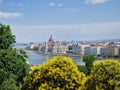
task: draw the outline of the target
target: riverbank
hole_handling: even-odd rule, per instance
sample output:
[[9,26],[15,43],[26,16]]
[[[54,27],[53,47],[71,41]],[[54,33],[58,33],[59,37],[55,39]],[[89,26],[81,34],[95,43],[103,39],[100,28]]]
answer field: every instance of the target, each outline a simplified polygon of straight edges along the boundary
[[[31,65],[40,65],[46,61],[47,60],[55,56],[56,55],[45,54],[41,54],[35,51],[27,50],[25,50],[28,56],[28,61],[30,64]],[[77,65],[84,65],[84,63],[82,61],[81,57],[70,57],[75,63]],[[69,56],[68,55],[68,57],[69,57]]]
[[[47,54],[41,53],[37,51],[29,50],[24,50],[27,52],[35,53],[39,55],[51,57],[58,56],[66,56],[72,58],[80,58],[82,61],[82,57],[85,55],[75,54],[70,53],[64,54]],[[113,57],[105,57],[99,56],[101,57],[96,56],[96,60],[110,59],[118,59],[120,62],[120,57],[117,58]]]
[[67,53],[65,54],[47,54],[41,53],[37,51],[35,51],[35,53],[43,55],[56,56],[61,56],[74,57],[82,57],[82,55],[78,54]]
[[51,56],[61,56],[74,57],[82,57],[84,55],[78,54],[67,53],[65,54],[49,54],[41,53],[38,51],[30,50],[26,49],[24,50],[28,52],[32,52],[42,55],[46,56],[44,55]]

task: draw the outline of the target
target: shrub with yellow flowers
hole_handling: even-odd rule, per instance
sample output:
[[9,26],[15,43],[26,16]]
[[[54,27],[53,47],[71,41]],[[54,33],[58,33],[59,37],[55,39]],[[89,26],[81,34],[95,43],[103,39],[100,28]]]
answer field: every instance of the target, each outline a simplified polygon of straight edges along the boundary
[[74,64],[73,60],[67,57],[61,56],[58,56],[54,57],[46,61],[46,62],[39,66],[34,66],[31,72],[31,73],[30,77],[26,80],[24,86],[23,84],[22,90],[76,90],[80,89],[82,85],[82,80],[87,77],[85,77],[85,74],[84,74],[78,70],[77,66]]
[[120,85],[119,87],[120,83],[120,62],[116,60],[112,59],[107,59],[109,60],[105,60],[95,61],[93,64],[93,68],[92,66],[90,77],[89,75],[86,81],[85,80],[84,86],[86,89],[84,90],[120,90]]

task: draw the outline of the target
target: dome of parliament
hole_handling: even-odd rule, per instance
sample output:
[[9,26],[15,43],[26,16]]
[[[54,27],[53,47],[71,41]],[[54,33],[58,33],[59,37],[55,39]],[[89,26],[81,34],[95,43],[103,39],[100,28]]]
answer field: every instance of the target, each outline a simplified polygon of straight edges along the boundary
[[54,38],[53,40],[52,35],[50,35],[49,42],[49,43],[53,43],[54,42]]

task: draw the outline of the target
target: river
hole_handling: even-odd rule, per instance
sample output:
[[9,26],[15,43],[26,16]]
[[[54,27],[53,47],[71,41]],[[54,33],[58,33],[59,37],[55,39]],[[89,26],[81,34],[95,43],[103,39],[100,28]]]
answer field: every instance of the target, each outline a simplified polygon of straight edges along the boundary
[[[44,55],[38,54],[34,52],[30,51],[27,51],[28,58],[28,62],[32,65],[39,65],[43,63],[48,59],[54,56]],[[84,63],[82,61],[81,57],[69,57],[72,58],[75,63],[75,64],[80,65],[84,65]],[[24,49],[25,46],[23,45],[15,45],[15,47],[20,49],[20,48]]]

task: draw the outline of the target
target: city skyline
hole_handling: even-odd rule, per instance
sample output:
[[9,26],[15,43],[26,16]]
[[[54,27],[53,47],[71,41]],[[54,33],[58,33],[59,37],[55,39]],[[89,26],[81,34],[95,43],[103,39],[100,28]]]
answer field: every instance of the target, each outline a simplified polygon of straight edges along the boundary
[[62,41],[66,40],[71,41],[78,41],[93,40],[114,39],[119,39],[120,37],[120,9],[120,0],[35,0],[16,0],[0,0],[0,22],[7,25],[11,26],[12,33],[16,35],[16,41],[19,42],[39,42],[48,40],[50,34],[54,37],[56,41],[58,40]]

